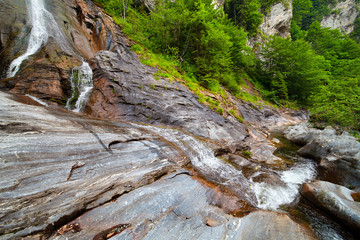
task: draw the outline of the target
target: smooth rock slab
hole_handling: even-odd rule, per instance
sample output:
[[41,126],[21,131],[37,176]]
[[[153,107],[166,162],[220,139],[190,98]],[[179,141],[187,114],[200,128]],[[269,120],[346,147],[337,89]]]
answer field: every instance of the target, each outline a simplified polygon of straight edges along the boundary
[[325,210],[331,214],[347,227],[353,229],[353,231],[358,233],[360,229],[360,202],[356,202],[352,196],[357,196],[355,192],[348,189],[342,186],[323,181],[315,181],[310,183],[305,183],[301,191],[302,195],[317,206]]
[[[150,185],[142,187],[122,196],[115,201],[89,211],[60,230],[60,234],[55,235],[50,239],[95,239],[100,236],[106,236],[113,233],[114,227],[119,231],[109,239],[219,239],[316,239],[311,230],[292,221],[286,214],[266,211],[255,211],[243,218],[237,218],[225,213],[214,204],[214,190],[199,183],[188,175],[183,173],[169,176]],[[78,231],[69,231],[64,233],[62,229],[69,229],[69,225],[78,227]]]
[[137,122],[156,125],[164,125],[184,128],[188,131],[197,136],[215,140],[219,142],[241,142],[249,135],[244,125],[238,122],[232,122],[198,102],[198,97],[193,94],[180,83],[162,78],[155,79],[154,75],[157,69],[142,65],[135,55],[125,46],[119,46],[118,52],[103,51],[99,51],[92,60],[93,60],[92,68],[94,69],[94,90],[86,108],[86,112],[96,117],[127,120]]
[[62,224],[85,210],[98,206],[117,196],[143,185],[151,183],[161,176],[181,165],[184,158],[179,151],[166,143],[162,142],[160,138],[128,125],[116,126],[108,122],[89,119],[65,112],[57,112],[42,107],[28,105],[14,101],[9,94],[0,92],[0,218],[1,225],[0,230],[1,239],[13,238],[30,234],[36,231],[51,230],[51,225]]

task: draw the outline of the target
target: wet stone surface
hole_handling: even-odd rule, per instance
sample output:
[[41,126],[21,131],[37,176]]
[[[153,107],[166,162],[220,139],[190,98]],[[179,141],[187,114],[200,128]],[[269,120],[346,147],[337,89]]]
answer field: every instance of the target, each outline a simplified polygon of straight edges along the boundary
[[107,122],[82,118],[63,112],[55,113],[51,110],[36,106],[27,105],[13,101],[11,95],[0,92],[0,127],[1,145],[0,160],[1,172],[0,176],[1,222],[0,232],[4,239],[17,236],[23,236],[39,230],[44,230],[53,224],[58,224],[68,217],[72,217],[86,210],[106,202],[117,196],[143,185],[151,183],[164,174],[177,168],[183,164],[183,157],[180,152],[162,141],[158,137],[131,126],[117,127]]
[[76,224],[83,229],[79,232],[70,231],[62,235],[57,232],[51,239],[92,239],[100,233],[120,224],[129,226],[110,239],[315,239],[313,233],[308,229],[292,221],[286,214],[266,211],[256,211],[251,213],[243,218],[237,218],[227,214],[213,204],[213,189],[204,186],[186,174],[175,174],[167,177],[150,185],[142,187],[122,196],[115,201],[104,205],[88,212],[69,224]]

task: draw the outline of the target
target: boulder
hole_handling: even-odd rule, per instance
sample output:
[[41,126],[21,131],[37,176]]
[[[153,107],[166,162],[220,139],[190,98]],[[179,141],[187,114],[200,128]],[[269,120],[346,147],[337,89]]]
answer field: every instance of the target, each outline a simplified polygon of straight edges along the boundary
[[352,186],[358,188],[360,187],[360,142],[357,141],[356,138],[345,132],[339,135],[333,128],[327,128],[323,130],[320,130],[309,127],[307,123],[303,123],[298,125],[290,127],[285,131],[285,137],[294,142],[304,145],[298,152],[302,156],[314,159],[319,162],[319,174],[321,179],[326,180],[346,186]]
[[320,130],[315,129],[310,127],[308,123],[304,122],[293,126],[288,127],[284,132],[284,136],[291,141],[298,144],[303,145],[307,144],[309,142],[313,139],[315,134],[320,133]]
[[358,233],[360,229],[360,202],[354,200],[352,195],[357,196],[356,192],[350,190],[342,186],[323,181],[312,181],[314,182],[304,184],[301,190],[302,195],[307,199],[318,207],[321,208],[329,213],[339,220],[339,222],[343,224],[347,227],[351,229],[356,233]]

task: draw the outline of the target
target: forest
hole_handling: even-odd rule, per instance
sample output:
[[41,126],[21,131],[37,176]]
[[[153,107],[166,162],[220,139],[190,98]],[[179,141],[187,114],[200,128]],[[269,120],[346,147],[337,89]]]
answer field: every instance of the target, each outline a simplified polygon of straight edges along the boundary
[[360,130],[360,78],[358,74],[360,70],[360,19],[355,20],[355,29],[350,35],[346,35],[337,30],[321,27],[320,22],[323,17],[331,13],[331,7],[337,2],[333,0],[293,0],[293,17],[290,30],[291,38],[272,36],[264,40],[260,47],[252,49],[247,45],[248,38],[261,35],[259,28],[264,16],[273,4],[282,1],[286,6],[287,0],[226,0],[223,7],[216,7],[212,0],[157,0],[155,5],[147,6],[136,0],[96,0],[122,27],[123,31],[133,42],[132,50],[139,54],[143,63],[152,66],[156,66],[161,70],[157,73],[160,77],[177,78],[183,79],[192,91],[201,95],[197,89],[202,88],[224,95],[224,87],[236,97],[246,100],[254,100],[243,89],[247,82],[251,82],[261,94],[262,98],[278,106],[291,106],[310,110],[311,120],[315,125],[324,126],[328,124],[356,132]]

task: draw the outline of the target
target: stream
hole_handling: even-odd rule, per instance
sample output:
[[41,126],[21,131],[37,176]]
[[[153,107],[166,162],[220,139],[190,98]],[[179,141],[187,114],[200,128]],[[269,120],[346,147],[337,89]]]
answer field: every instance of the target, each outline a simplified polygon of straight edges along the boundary
[[[341,239],[352,239],[348,232],[324,213],[316,209],[300,196],[299,189],[303,183],[313,180],[317,178],[317,167],[314,161],[299,156],[296,152],[300,147],[285,139],[282,135],[282,129],[274,129],[270,137],[278,149],[274,154],[284,160],[280,165],[268,165],[251,162],[250,171],[237,167],[222,159],[216,157],[210,147],[196,138],[177,129],[131,124],[133,126],[153,133],[176,147],[186,154],[193,169],[208,181],[228,189],[237,196],[244,201],[244,210],[248,202],[257,208],[288,213],[294,220],[309,223],[320,240]],[[47,42],[50,37],[55,38],[61,49],[82,60],[82,64],[72,69],[71,79],[72,94],[68,100],[65,107],[74,112],[82,112],[84,109],[93,89],[93,73],[88,63],[80,56],[76,54],[50,12],[46,10],[44,0],[26,0],[31,31],[28,38],[28,44],[25,52],[12,61],[7,72],[8,77],[15,77],[23,62],[31,56],[37,53]],[[85,165],[75,163],[68,168],[71,174]],[[34,96],[28,95],[32,99],[42,105],[47,106],[47,104]],[[101,140],[97,135],[86,133],[91,137],[96,137]],[[104,150],[111,149],[105,145]],[[126,167],[133,167],[132,164]],[[155,161],[160,160],[155,157]],[[163,162],[168,162],[166,158]],[[68,179],[74,176],[70,175]]]
[[[349,239],[353,238],[348,232],[325,213],[316,209],[308,202],[300,196],[299,189],[303,183],[316,179],[317,175],[317,168],[316,164],[313,160],[301,157],[296,153],[301,147],[286,139],[282,134],[284,128],[274,129],[269,138],[275,142],[277,149],[274,154],[284,160],[286,164],[286,168],[279,168],[279,166],[263,166],[250,176],[246,178],[241,170],[237,169],[227,162],[215,157],[213,151],[202,142],[178,130],[148,126],[134,124],[134,125],[154,132],[166,140],[174,144],[187,154],[190,159],[191,165],[196,171],[205,176],[207,180],[225,187],[231,190],[241,198],[245,199],[253,205],[266,210],[285,212],[298,221],[308,223],[313,229],[320,240]],[[264,180],[260,180],[254,181],[255,178],[262,175],[273,175],[278,177],[279,181],[272,182]]]
[[[277,145],[277,149],[274,154],[288,161],[292,167],[288,170],[283,171],[281,174],[282,178],[288,183],[288,187],[282,187],[278,186],[274,187],[268,186],[268,189],[264,188],[262,195],[267,200],[258,207],[265,207],[272,210],[283,211],[298,220],[308,223],[312,228],[317,236],[321,240],[338,240],[355,239],[349,232],[349,231],[341,226],[330,216],[324,212],[316,208],[309,202],[300,196],[298,183],[304,180],[303,182],[311,180],[318,179],[317,172],[317,168],[316,164],[313,160],[304,158],[297,154],[297,152],[301,147],[285,138],[282,133],[284,128],[273,129],[269,139],[277,139],[280,141]],[[293,200],[285,203],[284,198],[288,197]],[[259,183],[260,186],[267,185],[263,183]],[[273,208],[277,205],[276,209]],[[292,202],[294,204],[288,204]]]

